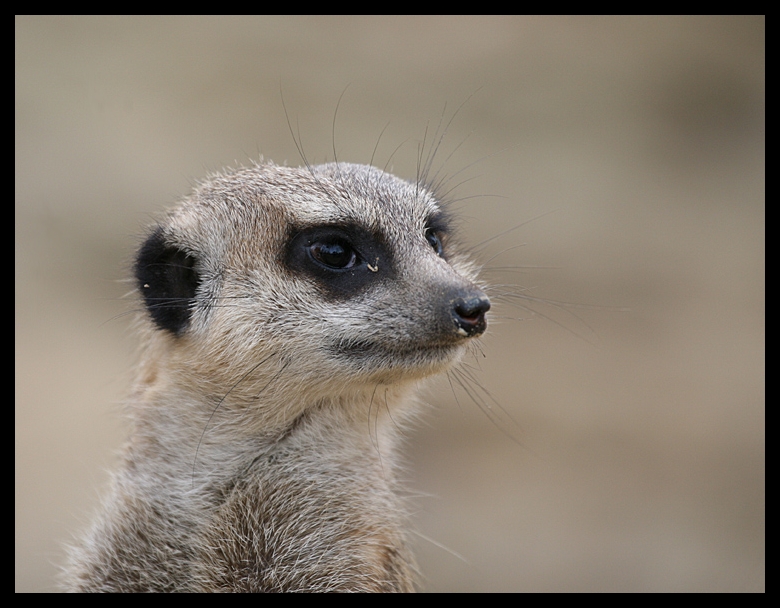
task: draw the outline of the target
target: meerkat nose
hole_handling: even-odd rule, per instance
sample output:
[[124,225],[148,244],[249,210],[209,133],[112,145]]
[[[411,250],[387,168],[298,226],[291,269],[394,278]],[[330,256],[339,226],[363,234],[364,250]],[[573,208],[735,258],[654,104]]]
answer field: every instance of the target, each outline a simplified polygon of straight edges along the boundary
[[481,334],[486,330],[487,324],[485,314],[491,307],[490,302],[486,295],[479,291],[471,292],[467,297],[461,297],[454,300],[451,313],[456,325],[458,333],[470,337],[476,336]]

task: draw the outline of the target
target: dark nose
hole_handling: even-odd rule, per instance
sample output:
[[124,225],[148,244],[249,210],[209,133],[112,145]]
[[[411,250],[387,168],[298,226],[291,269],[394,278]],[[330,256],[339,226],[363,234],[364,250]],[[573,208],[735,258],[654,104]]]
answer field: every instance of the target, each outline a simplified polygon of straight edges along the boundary
[[479,335],[485,331],[487,325],[485,314],[490,308],[491,305],[489,299],[482,292],[476,292],[479,294],[468,297],[457,298],[453,301],[453,305],[451,313],[459,334],[471,337]]

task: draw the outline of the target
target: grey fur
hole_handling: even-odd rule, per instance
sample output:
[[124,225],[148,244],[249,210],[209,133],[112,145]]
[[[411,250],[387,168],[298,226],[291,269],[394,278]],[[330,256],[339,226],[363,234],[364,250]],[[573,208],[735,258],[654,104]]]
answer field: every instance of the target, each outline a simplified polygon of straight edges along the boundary
[[[417,570],[405,538],[405,512],[397,481],[401,428],[416,412],[415,393],[419,380],[446,369],[462,356],[470,339],[482,333],[488,302],[476,284],[476,269],[445,234],[443,257],[426,231],[441,206],[429,190],[371,167],[339,163],[305,169],[263,163],[210,177],[158,224],[166,243],[193,257],[198,287],[186,311],[189,323],[178,333],[160,328],[145,315],[140,326],[144,345],[134,387],[126,405],[133,429],[98,519],[72,551],[65,575],[67,589],[78,591],[413,591]],[[285,259],[291,241],[301,230],[322,225],[356,226],[378,239],[376,259],[366,259],[359,290],[337,297]],[[482,307],[452,318],[455,298],[481,298]]]

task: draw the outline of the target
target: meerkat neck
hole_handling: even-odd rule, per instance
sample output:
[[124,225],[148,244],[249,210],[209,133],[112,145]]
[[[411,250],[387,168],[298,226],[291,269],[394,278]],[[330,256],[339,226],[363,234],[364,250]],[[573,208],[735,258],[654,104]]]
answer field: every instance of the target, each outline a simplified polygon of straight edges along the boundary
[[[77,553],[71,581],[81,590],[120,591],[166,590],[171,591],[327,591],[350,590],[377,591],[411,591],[418,574],[403,531],[407,515],[397,482],[397,452],[403,409],[389,414],[399,396],[397,388],[379,386],[368,395],[351,393],[337,399],[288,404],[300,414],[278,432],[253,434],[215,417],[203,432],[211,401],[196,403],[186,390],[180,393],[177,408],[170,407],[174,396],[167,390],[162,397],[163,409],[154,400],[135,404],[135,428],[125,452],[125,462],[114,478],[114,495],[103,518],[94,526],[85,549]],[[331,558],[326,566],[321,553],[308,551],[306,547],[322,545]],[[198,423],[179,414],[170,413],[175,409],[198,412]],[[257,400],[256,407],[278,406]],[[121,551],[117,538],[133,552]]]
[[332,389],[262,394],[262,389],[270,381],[263,377],[225,395],[210,395],[200,387],[181,382],[169,383],[158,375],[154,385],[139,385],[130,404],[134,428],[127,453],[130,458],[168,484],[174,478],[185,486],[212,486],[216,477],[229,477],[232,471],[241,470],[256,458],[271,457],[280,450],[289,456],[301,452],[301,464],[313,468],[323,461],[307,458],[305,454],[316,453],[322,458],[349,460],[355,458],[367,465],[385,467],[390,474],[396,463],[395,449],[406,420],[416,409],[412,386],[375,384],[359,388],[350,387],[334,397]]

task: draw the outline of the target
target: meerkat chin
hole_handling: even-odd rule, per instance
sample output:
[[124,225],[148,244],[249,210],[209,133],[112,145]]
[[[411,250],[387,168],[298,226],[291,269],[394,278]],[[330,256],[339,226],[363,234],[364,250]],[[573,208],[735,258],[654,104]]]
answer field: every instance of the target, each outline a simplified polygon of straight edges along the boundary
[[144,346],[127,408],[133,428],[99,516],[86,536],[72,548],[64,580],[72,591],[413,591],[417,570],[407,545],[405,513],[397,488],[399,425],[415,412],[414,393],[419,380],[447,369],[462,356],[470,342],[485,331],[489,300],[477,284],[476,267],[457,248],[447,216],[431,190],[369,166],[338,163],[292,169],[265,163],[212,176],[152,228],[137,255],[134,275],[144,311],[140,326]]

